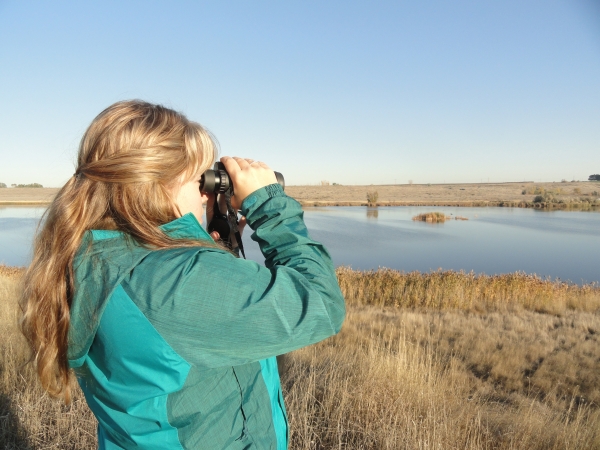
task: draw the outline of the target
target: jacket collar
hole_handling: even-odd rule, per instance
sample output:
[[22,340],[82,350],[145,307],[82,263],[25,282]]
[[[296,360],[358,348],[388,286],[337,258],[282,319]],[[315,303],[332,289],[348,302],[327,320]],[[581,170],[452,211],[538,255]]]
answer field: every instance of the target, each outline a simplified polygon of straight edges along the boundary
[[[212,240],[212,238],[201,225],[193,213],[187,213],[181,217],[165,224],[161,225],[160,227],[169,237],[180,239],[191,239]],[[112,230],[91,230],[92,237],[94,241],[98,241],[106,239],[118,238],[123,236],[123,232]]]
[[173,238],[186,239],[192,239],[213,240],[207,232],[201,225],[193,213],[188,213],[175,220],[161,226],[160,228],[168,235]]

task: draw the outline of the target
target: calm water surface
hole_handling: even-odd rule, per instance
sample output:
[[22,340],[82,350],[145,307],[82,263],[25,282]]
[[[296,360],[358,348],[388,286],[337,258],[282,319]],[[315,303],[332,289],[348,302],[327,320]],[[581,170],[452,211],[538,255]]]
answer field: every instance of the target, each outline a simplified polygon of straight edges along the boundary
[[28,264],[31,259],[31,246],[33,237],[38,223],[41,216],[45,211],[45,207],[10,207],[0,206],[0,264],[16,266],[23,266]]
[[[324,243],[330,252],[336,266],[345,265],[358,269],[372,269],[386,267],[407,271],[429,271],[441,268],[495,274],[522,271],[579,283],[600,282],[600,213],[588,212],[542,211],[518,208],[401,207],[381,207],[374,209],[359,207],[332,207],[328,208],[310,208],[305,210],[305,220],[313,238]],[[0,262],[11,265],[26,265],[30,259],[30,245],[37,222],[44,208],[0,207]],[[467,217],[468,221],[452,220],[442,224],[429,224],[410,220],[414,215],[432,210]],[[258,247],[247,235],[244,240],[248,257],[258,261],[262,260]]]

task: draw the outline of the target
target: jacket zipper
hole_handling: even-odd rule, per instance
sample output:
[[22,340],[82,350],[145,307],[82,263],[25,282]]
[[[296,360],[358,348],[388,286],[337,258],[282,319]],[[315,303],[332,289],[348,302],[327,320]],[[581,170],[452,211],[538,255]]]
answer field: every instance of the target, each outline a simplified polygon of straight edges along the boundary
[[246,424],[246,417],[243,406],[243,392],[238,378],[234,368],[232,366],[232,371],[238,385],[238,387],[240,394],[240,409],[243,419],[243,426],[242,433],[239,438],[236,439],[236,441],[244,439],[247,433]]

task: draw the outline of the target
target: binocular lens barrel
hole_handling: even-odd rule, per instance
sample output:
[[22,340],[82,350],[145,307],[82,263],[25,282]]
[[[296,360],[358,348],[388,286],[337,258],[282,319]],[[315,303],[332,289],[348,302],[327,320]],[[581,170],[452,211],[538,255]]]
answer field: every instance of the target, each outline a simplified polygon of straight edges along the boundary
[[225,170],[207,170],[202,176],[200,182],[200,190],[204,192],[213,193],[222,193],[228,188],[230,184],[230,180],[228,175]]
[[[219,162],[216,162],[213,170],[207,170],[202,176],[200,180],[200,191],[210,193],[223,193],[232,186],[230,178],[223,164]],[[285,189],[285,181],[283,175],[278,172],[274,172],[278,183]]]

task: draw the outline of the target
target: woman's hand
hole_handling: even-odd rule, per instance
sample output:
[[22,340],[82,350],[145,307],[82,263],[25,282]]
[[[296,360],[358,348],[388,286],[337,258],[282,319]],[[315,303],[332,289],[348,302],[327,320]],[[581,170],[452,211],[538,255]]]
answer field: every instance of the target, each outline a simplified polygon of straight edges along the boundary
[[277,182],[276,176],[269,166],[262,162],[236,157],[230,157],[226,156],[219,159],[224,165],[229,175],[234,187],[234,194],[231,199],[232,206],[237,210],[241,209],[241,206],[244,199],[253,192],[263,187]]

